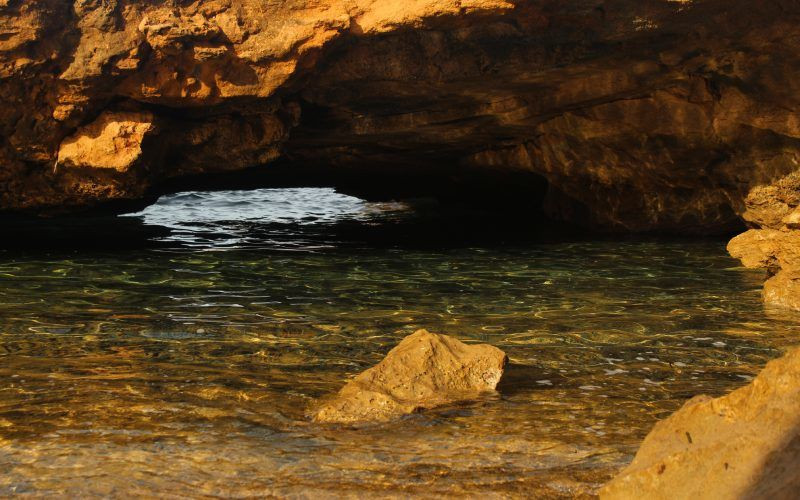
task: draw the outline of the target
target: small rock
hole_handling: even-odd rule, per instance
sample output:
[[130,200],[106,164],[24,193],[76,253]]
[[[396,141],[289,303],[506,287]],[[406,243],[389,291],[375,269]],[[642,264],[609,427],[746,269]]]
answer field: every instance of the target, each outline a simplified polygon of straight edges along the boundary
[[377,365],[361,373],[343,387],[337,395],[317,408],[313,416],[314,421],[328,423],[347,423],[385,421],[406,414],[455,402],[473,399],[481,394],[494,391],[503,373],[508,358],[500,349],[486,344],[467,345],[452,337],[419,330],[404,339]]

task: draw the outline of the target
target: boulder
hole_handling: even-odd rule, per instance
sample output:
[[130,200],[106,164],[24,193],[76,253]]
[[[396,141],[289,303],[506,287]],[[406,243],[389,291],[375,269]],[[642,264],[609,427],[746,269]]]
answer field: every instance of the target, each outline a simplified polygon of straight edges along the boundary
[[746,268],[763,268],[773,270],[783,269],[787,270],[800,269],[800,231],[767,229],[753,229],[737,236],[730,241],[727,248],[730,254],[741,261]]
[[314,413],[313,418],[316,422],[333,423],[350,423],[384,421],[421,410],[461,401],[473,399],[483,394],[493,392],[501,377],[508,358],[500,349],[486,344],[468,345],[452,337],[419,330],[395,346],[380,363],[358,375],[344,386],[337,395],[321,404]]
[[657,424],[643,442],[632,463],[599,491],[601,499],[725,499],[758,498],[782,499],[797,498],[800,487],[800,348],[795,348],[782,358],[771,362],[751,383],[720,398],[698,396],[688,401],[679,411]]
[[800,231],[787,228],[782,230],[772,229],[752,229],[732,239],[728,245],[728,251],[732,256],[741,260],[744,266],[750,268],[765,268],[773,275],[764,285],[763,297],[766,304],[781,307],[800,310]]

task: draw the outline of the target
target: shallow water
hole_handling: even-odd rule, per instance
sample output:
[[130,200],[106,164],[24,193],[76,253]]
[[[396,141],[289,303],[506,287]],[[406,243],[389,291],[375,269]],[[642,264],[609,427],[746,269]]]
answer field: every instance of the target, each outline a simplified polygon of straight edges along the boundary
[[[365,490],[384,495],[574,496],[590,493],[628,461],[652,424],[698,393],[720,394],[741,385],[800,336],[800,315],[763,309],[759,296],[763,273],[744,270],[726,254],[724,240],[577,240],[551,237],[547,228],[498,223],[495,216],[363,202],[322,189],[182,194],[169,197],[136,216],[33,224],[27,221],[5,222],[4,234],[10,235],[0,253],[0,495],[139,496],[363,496]],[[421,327],[504,348],[512,361],[497,396],[360,429],[313,425],[304,416],[316,398],[337,390],[346,378],[377,362],[402,337]]]

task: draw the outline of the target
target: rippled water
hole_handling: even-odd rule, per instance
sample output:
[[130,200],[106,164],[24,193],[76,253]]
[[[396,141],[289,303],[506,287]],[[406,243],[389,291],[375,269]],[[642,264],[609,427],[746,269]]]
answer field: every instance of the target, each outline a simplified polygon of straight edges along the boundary
[[[724,252],[725,241],[583,240],[553,238],[544,227],[500,223],[495,216],[364,202],[320,189],[174,194],[136,216],[33,224],[28,221],[5,222],[6,248],[0,252],[0,495],[137,496],[363,496],[365,490],[388,496],[422,495],[551,496],[588,495],[629,460],[651,425],[697,393],[719,394],[742,384],[800,335],[800,316],[764,309],[758,296],[763,274],[742,269]],[[504,348],[512,362],[496,397],[416,415],[395,422],[357,429],[310,424],[304,414],[317,397],[337,390],[346,378],[377,362],[402,337],[421,327]]]

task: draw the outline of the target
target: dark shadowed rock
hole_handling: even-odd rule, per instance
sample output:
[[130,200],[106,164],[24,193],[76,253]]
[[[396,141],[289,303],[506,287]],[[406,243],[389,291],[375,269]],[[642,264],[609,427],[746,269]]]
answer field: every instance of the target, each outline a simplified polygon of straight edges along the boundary
[[602,499],[730,499],[755,498],[785,499],[797,498],[800,491],[800,347],[778,360],[773,361],[749,384],[725,396],[714,399],[707,396],[697,396],[686,403],[681,409],[665,420],[658,423],[645,439],[632,463],[600,491]]
[[481,394],[494,391],[503,373],[508,358],[500,349],[486,344],[467,345],[452,337],[431,333],[425,330],[419,330],[404,339],[377,365],[361,373],[345,385],[338,394],[315,410],[313,418],[316,422],[337,423],[349,423],[387,420],[417,411],[459,401],[473,399]]

